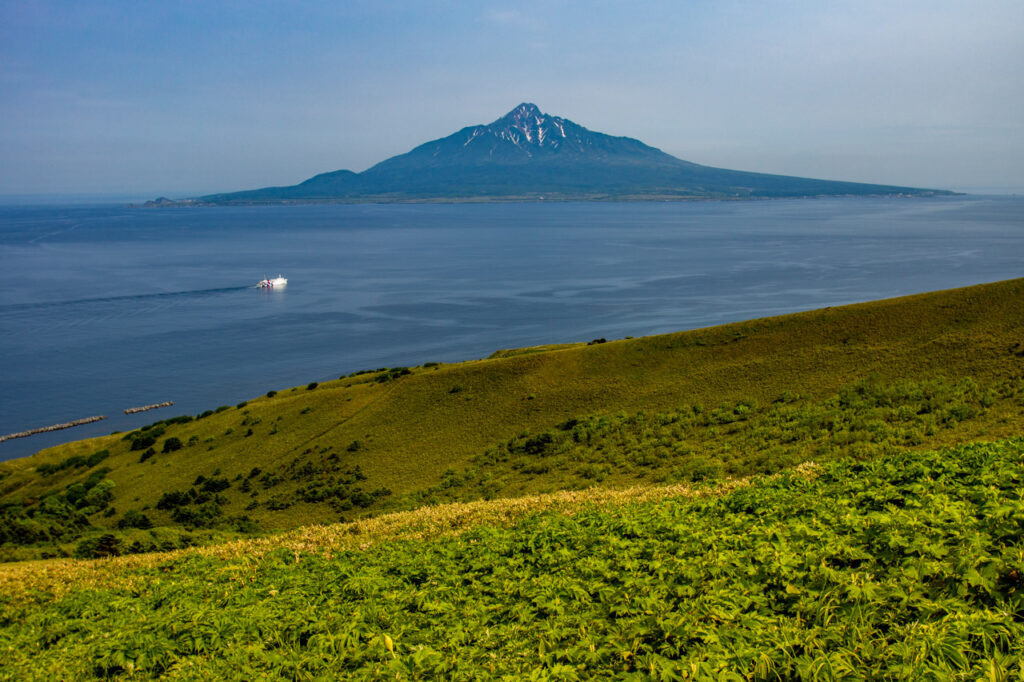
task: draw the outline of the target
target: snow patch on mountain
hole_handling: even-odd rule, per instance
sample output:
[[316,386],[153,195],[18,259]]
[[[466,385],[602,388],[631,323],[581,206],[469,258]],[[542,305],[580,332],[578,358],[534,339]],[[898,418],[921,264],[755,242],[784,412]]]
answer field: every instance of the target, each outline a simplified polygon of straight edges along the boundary
[[538,148],[556,152],[565,142],[574,142],[577,149],[594,146],[589,138],[592,134],[584,128],[562,118],[544,114],[533,104],[523,103],[501,118],[486,126],[478,127],[465,142],[464,146],[489,132],[491,138],[509,143],[531,157]]

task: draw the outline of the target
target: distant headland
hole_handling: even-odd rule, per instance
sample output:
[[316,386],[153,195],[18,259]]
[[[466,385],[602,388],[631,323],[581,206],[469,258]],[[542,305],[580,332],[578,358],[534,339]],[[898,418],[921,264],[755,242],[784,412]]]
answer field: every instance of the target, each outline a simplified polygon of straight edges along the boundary
[[466,127],[446,137],[427,142],[402,155],[391,157],[360,173],[341,170],[316,175],[296,185],[258,189],[175,200],[164,197],[145,202],[144,207],[224,205],[395,202],[564,201],[592,200],[619,201],[746,199],[833,196],[935,196],[956,194],[951,191],[805,178],[722,169],[687,162],[633,138],[611,136],[588,129],[562,117],[545,114],[535,104],[523,103],[491,124]]

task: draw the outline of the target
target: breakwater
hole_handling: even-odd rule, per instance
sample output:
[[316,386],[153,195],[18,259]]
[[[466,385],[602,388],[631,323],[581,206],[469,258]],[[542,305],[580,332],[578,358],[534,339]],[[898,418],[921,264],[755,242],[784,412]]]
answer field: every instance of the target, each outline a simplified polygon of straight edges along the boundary
[[0,442],[14,439],[27,437],[35,434],[56,431],[74,427],[99,421],[106,419],[106,416],[95,416],[58,424],[4,435],[0,436]]
[[168,407],[174,405],[173,401],[167,401],[165,402],[130,408],[123,410],[124,414],[133,414],[159,408]]

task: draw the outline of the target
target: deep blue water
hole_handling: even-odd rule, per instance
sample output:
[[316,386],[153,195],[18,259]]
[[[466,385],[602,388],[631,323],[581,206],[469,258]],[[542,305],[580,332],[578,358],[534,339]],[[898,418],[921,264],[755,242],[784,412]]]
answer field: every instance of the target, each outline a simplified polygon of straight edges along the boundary
[[[604,204],[381,205],[156,209],[113,207],[0,207],[0,435],[98,414],[112,417],[100,424],[0,443],[0,459],[22,456],[58,442],[139,426],[158,419],[235,403],[277,388],[328,379],[360,369],[484,357],[499,348],[668,332],[763,316],[1024,276],[1024,199],[958,197],[933,199],[836,199],[735,202]],[[256,280],[281,273],[291,281],[283,291],[254,290]],[[124,407],[173,400],[173,408],[125,417]]]

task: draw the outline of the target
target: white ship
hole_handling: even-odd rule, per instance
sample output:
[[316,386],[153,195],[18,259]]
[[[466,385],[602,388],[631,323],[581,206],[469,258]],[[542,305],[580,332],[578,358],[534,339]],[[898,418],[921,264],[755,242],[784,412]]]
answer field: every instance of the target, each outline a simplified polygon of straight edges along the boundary
[[288,280],[279,274],[277,278],[271,279],[264,279],[258,282],[257,288],[275,288],[287,285]]

